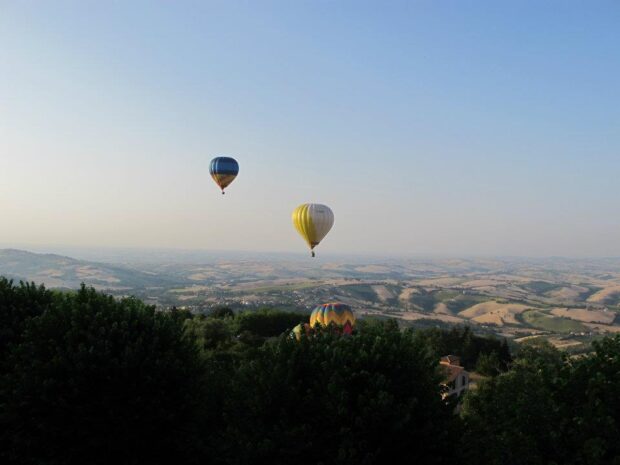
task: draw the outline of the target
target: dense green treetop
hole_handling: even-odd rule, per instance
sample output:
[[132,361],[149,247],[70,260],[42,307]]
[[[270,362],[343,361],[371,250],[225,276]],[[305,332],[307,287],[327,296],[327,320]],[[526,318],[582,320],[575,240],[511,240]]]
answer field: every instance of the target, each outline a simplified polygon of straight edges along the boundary
[[[443,463],[518,464],[620,465],[620,336],[596,341],[591,354],[571,358],[541,340],[523,344],[513,358],[505,340],[477,336],[468,328],[401,331],[395,321],[360,320],[353,335],[345,337],[327,326],[295,340],[289,331],[308,316],[271,309],[233,314],[224,310],[204,316],[182,310],[160,311],[133,298],[118,300],[84,286],[75,293],[50,292],[41,286],[0,280],[0,462],[14,464],[260,464],[380,464],[384,463],[439,464]],[[463,365],[490,375],[466,395],[460,415],[455,415],[454,400],[443,400],[438,357],[448,354],[460,355]]]
[[[7,369],[0,380],[0,437],[3,457],[21,463],[135,463],[175,456],[182,457],[186,447],[184,430],[191,428],[200,397],[201,360],[197,346],[184,332],[182,324],[135,299],[116,300],[83,286],[76,294],[55,295],[51,306],[41,314],[27,321],[19,344],[10,346],[7,356]],[[19,296],[24,290],[21,286],[13,290]]]
[[42,286],[37,286],[33,283],[20,283],[16,285],[10,280],[0,276],[0,364],[6,353],[10,344],[19,342],[28,320],[33,317],[41,315],[51,305],[53,294]]
[[[505,370],[511,362],[511,355],[506,339],[501,340],[493,337],[477,336],[469,326],[456,326],[448,330],[437,328],[418,330],[415,335],[436,358],[446,355],[456,355],[460,357],[462,365],[469,370],[476,369],[480,356],[487,357],[483,362],[484,369],[489,371],[489,375]],[[494,353],[493,360],[487,359]],[[489,363],[495,363],[495,367],[490,366]]]
[[524,344],[509,371],[494,378],[489,378],[467,396],[462,412],[464,420],[463,452],[470,463],[491,464],[620,464],[620,335],[594,344],[594,353],[571,359],[547,343]]
[[335,334],[327,328],[299,341],[285,334],[274,343],[266,344],[251,358],[243,361],[237,373],[237,389],[231,395],[232,433],[244,447],[226,452],[237,457],[240,451],[250,453],[237,463],[288,463],[302,459],[307,463],[330,463],[365,464],[409,461],[413,463],[444,463],[450,455],[445,445],[450,439],[455,419],[451,408],[442,401],[440,394],[440,379],[435,360],[413,337],[411,332],[400,332],[395,324],[379,325],[350,337]]

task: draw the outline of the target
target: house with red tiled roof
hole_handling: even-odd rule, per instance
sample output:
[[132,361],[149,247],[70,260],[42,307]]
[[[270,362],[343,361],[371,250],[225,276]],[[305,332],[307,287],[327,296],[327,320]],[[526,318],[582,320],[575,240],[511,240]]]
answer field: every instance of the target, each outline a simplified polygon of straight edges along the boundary
[[440,367],[444,375],[444,379],[442,383],[444,385],[449,389],[444,395],[444,398],[452,395],[459,397],[466,391],[469,389],[470,375],[460,364],[460,358],[453,355],[448,355],[440,358]]

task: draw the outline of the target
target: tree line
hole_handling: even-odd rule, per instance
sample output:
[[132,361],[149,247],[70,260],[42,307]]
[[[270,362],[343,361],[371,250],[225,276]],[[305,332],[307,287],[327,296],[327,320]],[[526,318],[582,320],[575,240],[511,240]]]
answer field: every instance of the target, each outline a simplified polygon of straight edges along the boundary
[[[362,464],[399,463],[438,464],[459,462],[501,464],[595,464],[620,463],[620,383],[620,337],[602,339],[588,355],[572,359],[547,344],[529,344],[512,355],[505,341],[477,336],[469,329],[402,331],[394,321],[361,321],[353,337],[343,337],[326,328],[298,341],[289,332],[308,315],[269,309],[238,314],[222,307],[206,315],[193,315],[181,310],[162,312],[133,298],[119,300],[83,286],[76,292],[58,293],[30,283],[15,283],[0,277],[0,461],[15,464],[140,464],[144,463],[213,464]],[[454,399],[443,400],[438,358],[449,353],[459,355],[465,367],[484,370],[487,378],[466,395],[460,414],[454,415]]]

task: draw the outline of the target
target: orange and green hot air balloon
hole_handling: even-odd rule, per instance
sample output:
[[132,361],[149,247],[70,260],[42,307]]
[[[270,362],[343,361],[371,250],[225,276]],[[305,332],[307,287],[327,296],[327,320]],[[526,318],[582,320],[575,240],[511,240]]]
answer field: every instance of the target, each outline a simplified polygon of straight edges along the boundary
[[334,215],[330,208],[321,204],[316,204],[308,203],[299,206],[292,212],[292,220],[295,227],[304,240],[305,240],[310,248],[312,257],[316,256],[315,255],[314,249],[328,233],[332,227],[334,222]]
[[224,189],[235,179],[239,172],[239,166],[236,160],[230,157],[216,157],[211,161],[209,169],[211,176],[224,194]]
[[350,306],[342,303],[327,303],[316,307],[315,307],[310,316],[310,326],[313,327],[320,324],[322,326],[328,326],[332,324],[342,328],[345,334],[351,334],[352,331],[355,324],[355,316]]

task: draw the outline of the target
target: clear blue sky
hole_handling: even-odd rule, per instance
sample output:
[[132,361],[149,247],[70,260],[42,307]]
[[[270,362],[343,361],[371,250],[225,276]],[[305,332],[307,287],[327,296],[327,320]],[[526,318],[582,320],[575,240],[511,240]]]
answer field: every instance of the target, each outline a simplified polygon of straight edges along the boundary
[[[291,224],[290,213],[301,202],[322,202],[333,207],[336,225],[318,250],[320,256],[340,252],[467,255],[620,255],[620,1],[426,1],[396,2],[292,1],[270,2],[0,1],[0,244],[9,245],[148,246],[307,252]],[[232,155],[240,161],[241,173],[223,199],[208,175],[209,160],[217,154]]]

